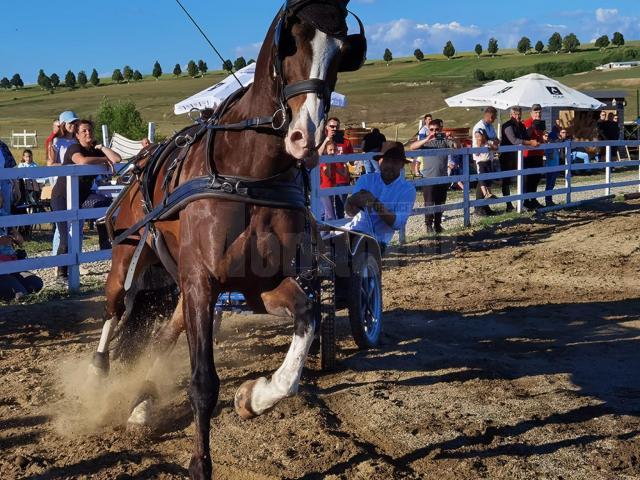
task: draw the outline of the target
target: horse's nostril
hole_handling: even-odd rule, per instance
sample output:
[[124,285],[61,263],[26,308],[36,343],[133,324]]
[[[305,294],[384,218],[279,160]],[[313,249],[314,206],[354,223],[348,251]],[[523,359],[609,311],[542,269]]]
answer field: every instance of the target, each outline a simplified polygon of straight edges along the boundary
[[302,131],[298,130],[294,130],[289,137],[292,142],[300,142],[298,141],[304,140],[304,135]]

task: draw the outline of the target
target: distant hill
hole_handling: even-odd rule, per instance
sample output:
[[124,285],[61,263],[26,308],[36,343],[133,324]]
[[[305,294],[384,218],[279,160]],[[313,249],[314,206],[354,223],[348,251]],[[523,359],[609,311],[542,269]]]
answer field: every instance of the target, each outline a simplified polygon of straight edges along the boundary
[[[344,123],[358,125],[362,122],[380,127],[387,136],[394,137],[397,131],[400,139],[406,139],[415,132],[418,120],[426,111],[444,119],[449,127],[470,125],[479,119],[479,111],[447,107],[443,99],[482,84],[474,77],[474,71],[519,73],[541,63],[562,64],[583,61],[598,65],[619,49],[611,48],[601,51],[588,45],[573,54],[532,53],[525,56],[512,50],[502,50],[494,57],[483,55],[479,60],[473,52],[465,52],[448,61],[441,55],[426,55],[424,61],[419,62],[414,58],[398,58],[388,65],[383,61],[368,61],[360,71],[341,75],[336,89],[347,96],[349,105],[346,109],[336,109],[332,112],[340,117]],[[110,79],[102,79],[102,86],[70,90],[62,87],[53,94],[43,91],[38,86],[29,86],[21,90],[0,90],[0,137],[7,138],[12,130],[37,129],[42,141],[48,134],[51,122],[63,110],[72,109],[85,118],[94,116],[98,105],[104,96],[114,99],[129,99],[135,102],[145,119],[157,122],[159,134],[167,135],[189,123],[187,116],[176,117],[173,113],[173,104],[221,80],[226,74],[222,72],[211,72],[203,78],[175,77],[166,74],[158,81],[149,76],[136,83],[113,84]],[[634,95],[628,99],[627,118],[634,118],[638,115],[635,98],[636,89],[640,89],[640,68],[623,71],[589,72],[563,76],[557,79],[570,86],[581,89],[611,88],[628,90]],[[628,46],[640,48],[640,42],[628,42]]]

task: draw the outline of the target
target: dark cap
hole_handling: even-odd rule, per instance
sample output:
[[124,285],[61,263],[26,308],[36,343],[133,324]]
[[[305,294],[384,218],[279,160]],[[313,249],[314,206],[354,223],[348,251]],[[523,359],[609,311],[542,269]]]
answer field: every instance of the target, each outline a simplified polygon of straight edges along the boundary
[[541,111],[542,109],[541,105],[539,104],[533,104],[531,108],[531,111]]
[[406,157],[405,150],[403,145],[401,142],[389,141],[383,142],[383,143],[379,154],[372,157],[376,161],[383,157],[389,159],[402,160],[407,163],[413,163],[408,159]]

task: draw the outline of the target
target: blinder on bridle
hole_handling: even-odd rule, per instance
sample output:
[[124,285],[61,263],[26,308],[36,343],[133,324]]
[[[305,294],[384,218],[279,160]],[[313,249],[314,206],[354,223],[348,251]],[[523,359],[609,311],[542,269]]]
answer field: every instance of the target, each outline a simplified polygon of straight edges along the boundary
[[[282,85],[281,96],[283,122],[280,129],[287,123],[286,102],[296,96],[309,93],[315,93],[324,100],[325,114],[330,110],[331,88],[324,79],[309,79],[287,85],[284,76],[282,50],[282,36],[288,20],[293,17],[297,17],[312,25],[317,29],[331,36],[343,39],[344,43],[344,48],[338,69],[339,72],[357,71],[364,63],[366,59],[367,43],[363,24],[359,17],[346,9],[347,0],[335,0],[327,2],[316,0],[288,0],[279,13],[274,33],[274,47],[275,55],[274,62],[275,76],[280,79]],[[358,22],[360,30],[358,34],[347,35],[346,18],[350,12]],[[333,15],[328,15],[320,9],[326,9],[327,5],[334,7]]]

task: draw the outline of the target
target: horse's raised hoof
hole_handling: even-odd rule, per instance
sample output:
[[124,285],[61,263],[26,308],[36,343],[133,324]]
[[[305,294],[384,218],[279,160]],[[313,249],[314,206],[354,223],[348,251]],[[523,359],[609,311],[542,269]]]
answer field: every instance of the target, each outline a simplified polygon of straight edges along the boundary
[[155,386],[152,382],[148,381],[144,383],[140,393],[134,402],[127,423],[127,430],[136,433],[149,433],[153,418],[153,413],[157,402],[158,396],[157,390]]
[[251,400],[254,388],[257,382],[256,380],[251,380],[249,381],[245,381],[236,392],[234,402],[235,409],[238,415],[243,419],[248,420],[256,417],[257,415],[251,407]]
[[104,378],[108,376],[110,369],[109,352],[95,352],[93,356],[92,360],[88,368],[88,373],[91,377]]

